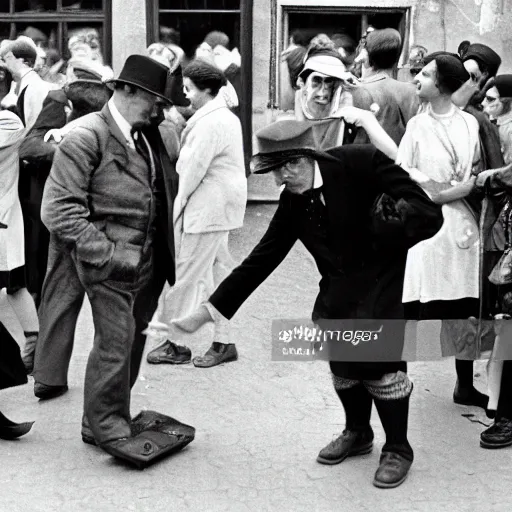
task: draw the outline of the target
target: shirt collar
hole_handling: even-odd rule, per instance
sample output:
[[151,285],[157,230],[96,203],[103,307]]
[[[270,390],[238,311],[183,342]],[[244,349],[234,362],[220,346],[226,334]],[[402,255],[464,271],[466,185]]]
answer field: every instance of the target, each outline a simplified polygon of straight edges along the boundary
[[319,188],[323,186],[323,180],[321,175],[319,166],[317,161],[315,159],[314,177],[313,188],[315,189]]
[[132,126],[130,124],[120,113],[116,106],[112,97],[108,102],[108,106],[112,116],[114,120],[118,126],[121,132],[126,139],[129,145],[132,146],[133,140],[131,133]]
[[34,69],[31,68],[26,70],[20,75],[19,85],[19,89],[22,90],[23,87],[32,81],[32,79],[36,79],[38,76]]

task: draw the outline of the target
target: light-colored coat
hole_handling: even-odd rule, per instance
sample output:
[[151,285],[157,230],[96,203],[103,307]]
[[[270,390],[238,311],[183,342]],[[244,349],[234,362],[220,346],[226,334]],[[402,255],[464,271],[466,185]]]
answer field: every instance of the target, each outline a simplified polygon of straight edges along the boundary
[[190,119],[182,134],[180,155],[177,164],[177,171],[179,175],[179,189],[174,205],[174,214],[175,230],[181,230],[185,233],[193,234],[236,229],[243,225],[247,196],[247,182],[245,172],[242,132],[239,119],[230,111],[223,100],[217,97],[198,110]]
[[9,111],[3,109],[0,113],[0,222],[7,225],[7,229],[0,229],[0,271],[9,271],[24,265],[24,229],[22,213],[18,193],[19,165],[19,148],[25,132],[22,122],[16,115]]

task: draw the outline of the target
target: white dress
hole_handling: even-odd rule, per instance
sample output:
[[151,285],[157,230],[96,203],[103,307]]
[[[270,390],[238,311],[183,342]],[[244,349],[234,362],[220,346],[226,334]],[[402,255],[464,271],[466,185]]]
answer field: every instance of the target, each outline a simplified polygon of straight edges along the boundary
[[[479,297],[479,263],[480,241],[478,235],[478,223],[470,209],[462,199],[442,205],[444,222],[439,232],[431,238],[419,243],[409,250],[404,279],[403,302],[419,301],[423,303],[433,301],[447,301]],[[416,169],[433,181],[452,184],[466,182],[471,176],[472,167],[480,160],[480,151],[477,119],[453,106],[450,112],[444,115],[435,115],[429,106],[426,111],[412,118],[408,125],[398,151],[397,163],[410,172],[413,177]]]
[[12,112],[5,110],[0,110],[0,222],[7,225],[7,229],[0,229],[0,272],[8,272],[24,265],[24,229],[22,213],[18,195],[19,163],[18,150],[24,135],[25,129],[20,119]]

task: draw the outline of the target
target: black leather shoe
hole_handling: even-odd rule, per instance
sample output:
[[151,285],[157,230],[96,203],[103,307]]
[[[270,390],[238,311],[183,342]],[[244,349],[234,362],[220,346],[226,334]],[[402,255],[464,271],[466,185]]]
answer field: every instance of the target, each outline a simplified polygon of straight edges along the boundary
[[397,487],[403,483],[407,477],[412,461],[405,458],[400,454],[392,452],[385,452],[381,454],[379,467],[375,474],[373,485],[379,488],[393,488]]
[[50,399],[58,397],[62,395],[68,391],[68,385],[56,386],[52,386],[44,384],[39,382],[34,382],[34,395],[42,400]]
[[480,438],[480,446],[487,449],[494,449],[512,446],[512,420],[505,418],[500,418],[490,427],[481,433]]
[[98,444],[96,441],[91,429],[89,428],[87,420],[82,419],[82,424],[81,433],[82,441],[85,443],[90,445],[97,446]]
[[6,417],[0,412],[0,439],[9,440],[16,439],[28,433],[31,429],[34,422],[16,423],[10,420]]
[[194,358],[193,361],[194,366],[204,368],[214,367],[219,364],[238,360],[238,354],[235,344],[222,344],[214,341],[204,356],[199,356]]
[[460,405],[481,407],[485,410],[487,407],[489,398],[488,396],[480,392],[473,386],[469,389],[465,388],[461,388],[457,382],[453,395],[453,402]]
[[167,339],[166,341],[148,353],[147,358],[147,362],[151,364],[160,364],[164,363],[171,364],[183,364],[190,363],[191,359],[191,350],[187,347],[178,345]]
[[333,465],[341,463],[348,457],[366,454],[372,452],[374,435],[370,427],[367,431],[352,431],[345,429],[341,435],[332,441],[320,451],[316,461],[322,464]]

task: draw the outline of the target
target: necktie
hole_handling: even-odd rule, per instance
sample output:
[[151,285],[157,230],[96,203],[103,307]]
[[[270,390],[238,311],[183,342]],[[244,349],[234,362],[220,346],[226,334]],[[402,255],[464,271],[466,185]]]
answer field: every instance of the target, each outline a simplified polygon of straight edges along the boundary
[[132,129],[131,133],[134,143],[136,151],[142,156],[148,165],[150,165],[150,160],[148,148],[143,138],[141,131]]

